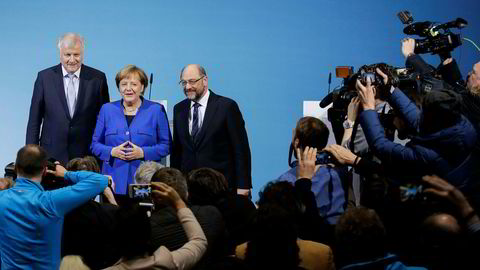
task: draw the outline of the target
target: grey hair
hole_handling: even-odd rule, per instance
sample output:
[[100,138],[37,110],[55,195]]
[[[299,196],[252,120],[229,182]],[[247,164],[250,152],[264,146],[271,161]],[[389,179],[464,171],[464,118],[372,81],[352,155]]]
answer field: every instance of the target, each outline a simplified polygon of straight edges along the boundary
[[186,68],[190,66],[195,66],[199,72],[201,76],[207,76],[206,71],[201,65],[197,64],[189,64],[185,66],[184,66],[181,71],[180,74],[180,80],[182,80],[183,73]]
[[[59,50],[63,48],[65,44],[67,47],[74,46],[78,41],[82,45],[82,49],[86,48],[85,47],[85,41],[84,37],[79,34],[71,32],[69,32],[64,34],[57,39],[57,46]],[[73,40],[74,42],[71,41]]]
[[134,176],[136,184],[149,184],[153,175],[154,175],[156,171],[165,167],[165,166],[161,164],[154,161],[143,161],[137,169]]

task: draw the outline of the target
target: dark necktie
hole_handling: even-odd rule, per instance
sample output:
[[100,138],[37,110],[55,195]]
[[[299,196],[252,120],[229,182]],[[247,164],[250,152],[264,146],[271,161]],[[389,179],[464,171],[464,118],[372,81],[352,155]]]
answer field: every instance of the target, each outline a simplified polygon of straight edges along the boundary
[[200,105],[199,103],[195,102],[193,106],[194,108],[192,118],[192,125],[191,134],[193,141],[195,141],[195,137],[197,134],[199,130],[199,124],[198,113],[198,109]]

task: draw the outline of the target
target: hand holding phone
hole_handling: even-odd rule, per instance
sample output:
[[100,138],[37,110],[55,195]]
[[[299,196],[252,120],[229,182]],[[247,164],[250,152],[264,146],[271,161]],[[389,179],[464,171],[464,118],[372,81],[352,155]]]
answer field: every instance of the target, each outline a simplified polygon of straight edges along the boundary
[[182,208],[185,208],[186,206],[184,202],[176,191],[175,189],[164,183],[160,182],[152,182],[152,186],[153,192],[152,190],[153,197],[156,202],[159,202],[165,204],[170,205],[173,207],[178,210]]

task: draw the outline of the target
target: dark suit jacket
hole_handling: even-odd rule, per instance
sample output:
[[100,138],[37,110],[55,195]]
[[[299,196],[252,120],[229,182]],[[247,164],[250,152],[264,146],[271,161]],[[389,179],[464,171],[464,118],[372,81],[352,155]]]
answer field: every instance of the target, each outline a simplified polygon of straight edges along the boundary
[[171,155],[171,167],[177,168],[184,173],[187,173],[194,169],[205,167],[212,168],[224,174],[232,191],[238,188],[248,189],[252,187],[251,182],[251,157],[248,139],[243,118],[238,106],[236,102],[231,99],[217,95],[210,90],[210,94],[202,126],[194,143],[189,133],[188,122],[190,104],[190,100],[186,99],[175,105],[173,119],[174,124],[173,139],[173,147]]
[[39,144],[46,150],[49,156],[65,164],[71,159],[89,154],[89,149],[98,113],[103,104],[109,102],[109,96],[107,83],[105,74],[102,72],[82,64],[79,81],[79,87],[75,111],[73,119],[70,117],[66,98],[65,94],[61,64],[39,71],[34,87],[31,103],[29,117],[26,134],[26,144]]

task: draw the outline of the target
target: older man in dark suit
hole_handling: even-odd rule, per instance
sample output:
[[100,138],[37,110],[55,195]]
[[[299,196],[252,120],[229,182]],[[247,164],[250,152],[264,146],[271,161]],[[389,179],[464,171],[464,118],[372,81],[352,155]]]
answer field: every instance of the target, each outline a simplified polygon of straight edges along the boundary
[[65,164],[70,160],[76,157],[82,157],[88,154],[98,112],[103,104],[109,102],[108,88],[105,74],[99,70],[83,65],[84,45],[84,37],[74,33],[68,33],[59,38],[58,45],[60,53],[60,64],[39,72],[35,84],[31,102],[30,111],[26,134],[26,144],[39,144],[46,150],[49,156]]
[[180,75],[180,83],[187,98],[174,106],[174,113],[173,120],[174,124],[173,141],[173,147],[171,157],[171,166],[178,169],[184,173],[202,167],[212,168],[224,174],[229,184],[229,189],[240,194],[248,195],[251,188],[251,157],[248,139],[242,115],[236,102],[231,99],[218,95],[208,89],[208,78],[204,68],[199,65],[191,64],[183,68]]

